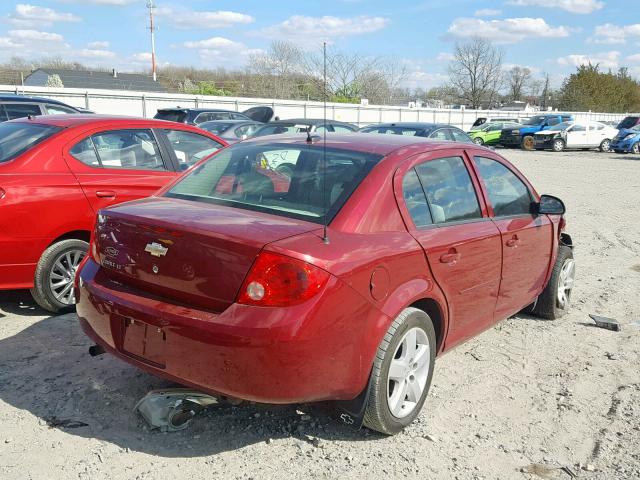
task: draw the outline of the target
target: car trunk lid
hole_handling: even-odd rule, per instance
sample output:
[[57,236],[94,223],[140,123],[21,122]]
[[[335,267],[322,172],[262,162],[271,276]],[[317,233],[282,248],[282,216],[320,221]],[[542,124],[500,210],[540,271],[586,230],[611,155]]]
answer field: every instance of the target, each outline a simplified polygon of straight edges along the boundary
[[258,253],[266,244],[315,229],[318,225],[308,222],[235,208],[183,200],[156,197],[105,210],[96,227],[96,247],[103,272],[112,280],[169,300],[221,312],[233,302],[244,279]]

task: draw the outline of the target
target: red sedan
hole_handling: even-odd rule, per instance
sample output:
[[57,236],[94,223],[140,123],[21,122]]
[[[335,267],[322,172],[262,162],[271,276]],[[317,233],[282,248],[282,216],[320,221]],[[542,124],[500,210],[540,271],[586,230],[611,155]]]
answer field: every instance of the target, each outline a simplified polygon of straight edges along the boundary
[[[435,357],[524,308],[548,318],[559,318],[568,308],[575,271],[570,237],[564,231],[564,204],[554,196],[539,196],[525,177],[497,153],[484,147],[400,136],[337,135],[328,137],[325,145],[320,137],[264,137],[229,146],[151,198],[100,210],[90,252],[77,277],[77,311],[83,330],[100,348],[154,374],[215,394],[268,403],[285,403],[359,399],[365,425],[389,435],[398,432],[419,414],[431,382]],[[288,188],[277,190],[261,171],[275,158],[285,158],[294,166]]]
[[34,298],[43,309],[55,312],[74,304],[73,278],[78,265],[86,252],[96,213],[99,209],[117,203],[151,195],[192,164],[227,144],[214,135],[191,126],[164,121],[84,115],[60,115],[24,118],[0,124],[0,289],[30,288]]

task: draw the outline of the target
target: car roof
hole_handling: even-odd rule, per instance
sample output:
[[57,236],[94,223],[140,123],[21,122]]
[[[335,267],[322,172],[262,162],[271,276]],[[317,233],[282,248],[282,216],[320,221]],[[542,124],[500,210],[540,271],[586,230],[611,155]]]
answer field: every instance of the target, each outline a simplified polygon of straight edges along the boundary
[[[295,123],[293,124],[314,125],[321,125],[326,121],[323,119],[313,119],[295,118],[293,119],[283,119],[272,121],[264,125],[281,124],[288,124]],[[335,124],[339,124],[352,125],[347,122],[343,122],[335,120],[330,119],[326,119],[327,123]]]
[[71,114],[49,115],[30,117],[24,117],[11,120],[8,122],[20,123],[29,122],[67,128],[81,125],[92,124],[98,125],[111,124],[109,125],[118,124],[144,123],[150,125],[157,125],[158,128],[166,128],[167,124],[171,124],[184,126],[184,124],[162,120],[149,119],[138,117],[117,116],[88,114],[80,114]]
[[[441,141],[414,136],[392,135],[366,135],[356,132],[352,133],[326,133],[326,144],[327,148],[343,149],[378,154],[385,156],[399,149],[416,146],[418,150],[437,150],[445,148],[485,148],[475,146],[474,144],[448,141]],[[284,134],[253,137],[242,142],[243,145],[271,143],[281,145],[307,145],[307,133],[298,134]],[[311,134],[314,143],[322,143],[323,135]]]
[[226,124],[231,124],[231,125],[251,123],[252,124],[262,124],[262,122],[254,121],[256,120],[236,119],[229,119],[227,120],[213,120],[200,123],[199,126],[203,125]]
[[216,108],[212,107],[213,108],[204,108],[198,107],[200,108],[180,107],[170,107],[166,108],[162,108],[158,109],[158,112],[166,112],[170,111],[183,112],[217,112],[234,113],[243,115],[242,112],[237,112],[232,110]]
[[0,102],[20,102],[31,103],[35,102],[40,103],[47,103],[60,105],[67,106],[73,108],[77,108],[72,106],[58,100],[47,98],[41,97],[11,94],[0,94]]
[[418,122],[392,122],[388,123],[381,123],[368,125],[362,128],[377,127],[401,127],[418,129],[435,128],[445,127],[450,128],[448,127],[459,128],[454,126],[446,124],[440,123]]

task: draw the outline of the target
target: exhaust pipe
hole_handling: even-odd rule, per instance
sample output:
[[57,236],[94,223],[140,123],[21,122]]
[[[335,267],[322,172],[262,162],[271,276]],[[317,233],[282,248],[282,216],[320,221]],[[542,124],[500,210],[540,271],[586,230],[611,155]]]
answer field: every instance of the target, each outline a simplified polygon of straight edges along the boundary
[[95,357],[105,353],[105,351],[103,347],[99,345],[94,345],[90,347],[89,348],[89,354],[93,357]]

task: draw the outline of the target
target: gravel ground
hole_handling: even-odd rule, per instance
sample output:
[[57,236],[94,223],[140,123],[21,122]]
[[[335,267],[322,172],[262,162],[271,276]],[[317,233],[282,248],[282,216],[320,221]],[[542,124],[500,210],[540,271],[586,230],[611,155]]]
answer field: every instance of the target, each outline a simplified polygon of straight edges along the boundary
[[[247,479],[311,478],[544,479],[640,479],[640,158],[583,152],[559,154],[503,150],[543,193],[560,195],[568,206],[568,230],[574,237],[578,270],[573,309],[562,321],[550,322],[522,315],[506,320],[438,360],[432,388],[420,418],[402,434],[387,438],[366,430],[353,431],[335,422],[326,408],[317,405],[279,406],[252,405],[214,408],[196,418],[189,430],[169,434],[149,431],[132,408],[148,389],[169,385],[106,355],[91,359],[86,352],[90,344],[78,327],[73,314],[51,317],[36,308],[26,292],[0,292],[0,479],[86,478],[90,479],[218,478]],[[589,312],[616,318],[623,324],[620,333],[593,327],[588,317]]]

